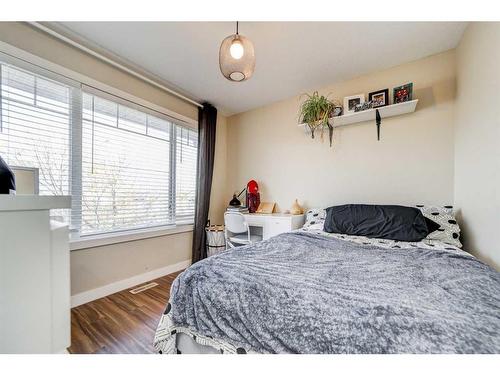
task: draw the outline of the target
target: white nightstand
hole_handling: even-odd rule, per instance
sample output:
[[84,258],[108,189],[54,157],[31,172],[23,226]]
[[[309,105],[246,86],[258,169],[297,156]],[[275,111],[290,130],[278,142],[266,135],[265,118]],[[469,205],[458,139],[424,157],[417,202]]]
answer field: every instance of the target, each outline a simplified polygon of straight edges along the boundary
[[305,215],[295,215],[278,213],[268,214],[259,214],[256,213],[252,214],[244,214],[245,219],[250,227],[261,227],[263,239],[265,240],[279,234],[301,228],[303,226],[305,219]]

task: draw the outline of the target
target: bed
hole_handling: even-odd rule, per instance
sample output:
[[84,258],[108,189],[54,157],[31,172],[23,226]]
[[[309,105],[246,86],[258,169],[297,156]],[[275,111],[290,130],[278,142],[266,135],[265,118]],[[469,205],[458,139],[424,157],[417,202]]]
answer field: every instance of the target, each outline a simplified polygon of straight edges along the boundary
[[194,264],[177,277],[172,286],[170,300],[159,323],[153,345],[159,353],[500,353],[500,274],[465,251],[440,241],[408,242],[331,233],[310,227],[280,235],[258,243],[228,250]]

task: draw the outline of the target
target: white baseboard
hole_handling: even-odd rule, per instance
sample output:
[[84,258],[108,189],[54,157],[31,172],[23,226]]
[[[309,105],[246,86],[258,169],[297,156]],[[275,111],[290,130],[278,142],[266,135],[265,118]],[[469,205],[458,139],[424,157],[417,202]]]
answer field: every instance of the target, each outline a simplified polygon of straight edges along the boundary
[[109,284],[101,287],[80,293],[71,296],[71,306],[72,308],[115,293],[152,280],[189,267],[191,263],[190,259],[185,261],[170,265],[157,269]]

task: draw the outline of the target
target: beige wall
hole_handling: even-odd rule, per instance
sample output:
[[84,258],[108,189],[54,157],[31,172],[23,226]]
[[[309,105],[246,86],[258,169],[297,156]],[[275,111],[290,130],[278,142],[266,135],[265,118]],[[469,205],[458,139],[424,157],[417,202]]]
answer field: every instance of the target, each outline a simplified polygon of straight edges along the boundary
[[455,144],[455,205],[460,211],[460,223],[464,234],[465,248],[500,270],[500,243],[496,237],[500,224],[500,107],[499,103],[500,83],[500,23],[473,23],[468,26],[457,51],[458,63],[458,73],[457,77],[458,91],[456,109]]
[[[192,232],[165,236],[75,251],[71,251],[71,290],[73,295],[157,269],[191,259]],[[197,107],[175,97],[61,42],[22,23],[10,22],[0,22],[0,40],[38,56],[96,80],[193,119],[197,119]],[[225,182],[225,132],[226,122],[224,117],[220,115],[217,120],[222,130],[217,132],[216,166],[214,173],[214,184],[212,201],[217,203],[211,214],[216,218],[223,216],[220,210]],[[219,218],[213,220],[220,222]]]
[[230,117],[228,121],[227,164],[228,168],[226,198],[234,191],[240,190],[251,179],[257,179],[261,188],[261,200],[277,202],[281,210],[289,209],[295,197],[307,207],[325,207],[330,205],[356,202],[398,204],[450,204],[453,200],[453,120],[455,92],[455,51],[443,53],[345,82],[321,88],[319,94],[331,94],[332,98],[342,99],[344,96],[389,88],[408,82],[414,82],[414,96],[419,102],[415,113],[383,120],[381,130],[381,141],[377,143],[375,123],[363,123],[335,130],[333,148],[329,147],[326,136],[323,144],[318,137],[314,141],[297,126],[300,97],[296,97]]
[[87,249],[71,251],[71,291],[72,295],[91,290],[97,288],[150,271],[185,261],[191,259],[192,231],[168,236],[157,237]]

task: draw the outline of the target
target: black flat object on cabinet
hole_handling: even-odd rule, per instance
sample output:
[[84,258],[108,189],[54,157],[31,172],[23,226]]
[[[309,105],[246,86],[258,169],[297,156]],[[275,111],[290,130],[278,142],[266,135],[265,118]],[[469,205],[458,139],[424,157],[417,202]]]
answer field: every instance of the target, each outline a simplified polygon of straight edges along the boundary
[[0,194],[10,194],[11,192],[15,192],[16,188],[15,182],[15,178],[13,172],[1,156],[0,157]]

